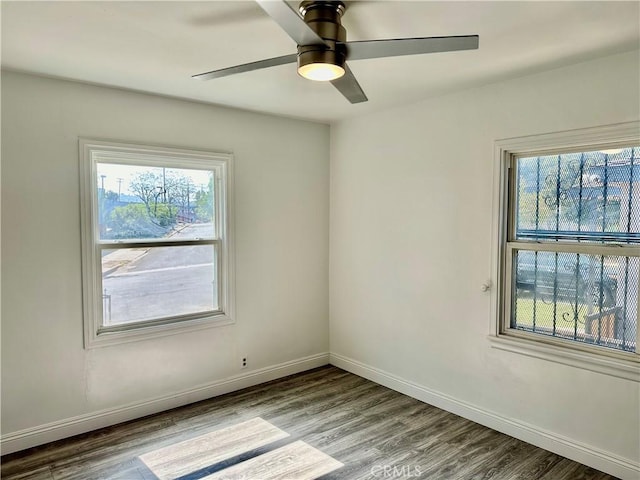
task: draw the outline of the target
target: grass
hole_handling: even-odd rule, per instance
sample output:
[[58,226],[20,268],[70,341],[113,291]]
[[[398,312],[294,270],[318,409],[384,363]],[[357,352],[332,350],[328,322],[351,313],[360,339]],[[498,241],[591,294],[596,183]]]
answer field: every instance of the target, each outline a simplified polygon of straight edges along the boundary
[[[584,317],[589,314],[587,304],[578,302],[577,323],[576,327],[574,304],[564,301],[558,301],[555,305],[555,331],[554,328],[554,303],[546,303],[540,299],[535,300],[531,297],[517,298],[516,311],[516,326],[525,329],[533,329],[534,309],[535,305],[536,331],[543,334],[592,343],[596,341],[601,345],[635,351],[635,334],[630,340],[627,336],[626,348],[621,338],[616,337],[614,316],[610,314],[603,316],[600,321],[594,320],[591,324],[591,333],[586,332]],[[597,313],[599,309],[595,308],[593,313]]]
[[[518,298],[516,306],[516,322],[517,326],[528,328],[533,328],[534,312],[535,305],[535,323],[536,327],[542,327],[552,329],[554,325],[554,303],[546,303],[539,299],[534,302],[534,298]],[[568,302],[557,301],[555,305],[555,323],[556,329],[568,333],[574,331],[575,321],[575,316],[574,305]],[[584,317],[585,311],[585,305],[578,304],[578,316],[577,327],[578,333],[585,333]]]

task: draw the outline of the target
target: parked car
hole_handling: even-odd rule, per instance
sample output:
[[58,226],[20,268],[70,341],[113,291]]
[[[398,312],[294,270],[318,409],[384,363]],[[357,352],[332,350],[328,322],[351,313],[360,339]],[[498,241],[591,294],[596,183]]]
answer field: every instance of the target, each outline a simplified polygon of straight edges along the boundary
[[555,292],[556,298],[572,302],[589,303],[598,308],[601,304],[603,308],[615,305],[617,288],[617,281],[615,277],[615,269],[602,264],[599,260],[594,262],[594,257],[582,255],[578,267],[578,258],[576,254],[558,253],[557,270],[555,252],[538,252],[536,261],[536,252],[530,251],[519,251],[517,257],[516,280],[516,287],[519,295],[535,293],[538,298],[547,303],[553,302]]

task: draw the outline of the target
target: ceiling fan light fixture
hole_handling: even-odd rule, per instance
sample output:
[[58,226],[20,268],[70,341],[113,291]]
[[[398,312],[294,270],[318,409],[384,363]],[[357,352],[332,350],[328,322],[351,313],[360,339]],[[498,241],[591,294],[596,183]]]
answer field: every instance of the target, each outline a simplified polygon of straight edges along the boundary
[[329,63],[311,63],[298,67],[298,74],[304,78],[315,81],[330,81],[341,77],[345,74],[345,70],[343,67]]
[[324,48],[318,48],[318,46],[298,46],[298,74],[306,79],[317,81],[331,81],[342,77],[345,73],[345,53],[339,50]]

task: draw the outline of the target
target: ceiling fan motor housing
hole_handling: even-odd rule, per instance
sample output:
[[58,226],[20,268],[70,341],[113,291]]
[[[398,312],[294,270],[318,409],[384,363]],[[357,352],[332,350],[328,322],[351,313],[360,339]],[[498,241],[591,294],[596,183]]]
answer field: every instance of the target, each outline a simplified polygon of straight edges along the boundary
[[336,65],[344,68],[346,57],[346,50],[343,44],[338,46],[338,42],[344,44],[346,40],[346,30],[341,24],[341,17],[346,8],[344,3],[340,1],[328,1],[309,0],[301,2],[299,10],[303,16],[305,23],[325,41],[326,45],[298,45],[298,67],[316,63],[326,63]]

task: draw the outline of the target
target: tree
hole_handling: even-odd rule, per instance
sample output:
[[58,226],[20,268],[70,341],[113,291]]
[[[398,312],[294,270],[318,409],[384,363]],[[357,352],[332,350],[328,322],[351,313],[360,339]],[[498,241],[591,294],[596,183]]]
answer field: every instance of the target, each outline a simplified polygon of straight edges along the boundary
[[158,194],[162,192],[163,185],[162,180],[154,171],[144,171],[136,174],[129,184],[130,191],[140,198],[146,207],[148,212],[151,212],[151,207],[157,200]]
[[582,230],[600,231],[609,229],[618,230],[620,206],[619,200],[609,195],[605,195],[606,190],[609,186],[606,178],[605,169],[601,158],[585,155],[567,154],[560,165],[557,159],[551,160],[543,169],[545,173],[541,193],[547,207],[553,213],[552,218],[565,223],[562,228],[577,229],[579,225]]
[[107,221],[111,212],[117,205],[117,199],[118,195],[116,192],[108,191],[105,192],[101,187],[98,192],[98,207],[99,215],[98,217],[99,221],[100,233],[102,237],[105,237],[107,230]]
[[133,203],[123,206],[119,206],[113,209],[108,217],[107,226],[105,237],[111,239],[156,238],[164,236],[168,229],[151,220],[146,207],[143,203]]
[[171,179],[171,183],[167,188],[169,196],[169,202],[178,207],[180,215],[189,219],[192,220],[191,203],[191,199],[195,189],[193,182],[189,177],[183,176],[178,176]]
[[214,182],[213,175],[210,175],[208,184],[206,190],[200,189],[196,194],[196,218],[200,221],[205,222],[209,222],[213,221],[214,203]]
[[165,168],[151,168],[140,171],[134,175],[129,184],[129,191],[140,199],[141,203],[117,206],[117,193],[107,192],[106,196],[114,199],[113,206],[106,212],[103,223],[106,227],[105,238],[153,238],[163,236],[179,221],[199,221],[208,222],[213,220],[213,197],[214,181],[211,173],[206,189],[202,188],[198,192],[190,176],[184,174],[181,170]]
[[141,199],[146,209],[150,221],[155,224],[162,227],[170,226],[176,223],[178,208],[172,203],[176,190],[175,186],[177,182],[174,174],[167,177],[165,168],[162,173],[149,170],[137,173],[131,181],[128,188],[137,196]]

